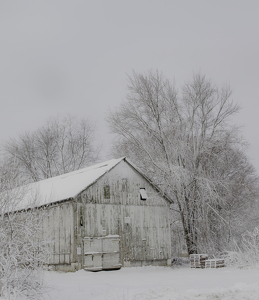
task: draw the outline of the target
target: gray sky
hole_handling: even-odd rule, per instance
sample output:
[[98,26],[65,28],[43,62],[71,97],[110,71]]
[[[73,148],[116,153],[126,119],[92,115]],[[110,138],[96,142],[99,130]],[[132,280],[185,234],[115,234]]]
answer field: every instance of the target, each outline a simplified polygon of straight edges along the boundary
[[257,135],[259,124],[258,108],[259,56],[259,1],[243,0],[224,0],[211,1],[207,0],[171,1],[160,0],[98,1],[59,0],[18,1],[0,0],[0,99],[1,103],[0,116],[0,141],[5,140],[27,130],[33,130],[44,123],[49,116],[62,115],[68,113],[91,118],[97,124],[99,136],[104,143],[104,151],[110,146],[110,139],[104,118],[108,108],[116,107],[126,94],[127,75],[133,71],[144,72],[150,69],[157,69],[164,72],[165,76],[175,81],[179,88],[186,81],[191,79],[193,72],[201,72],[217,84],[229,83],[234,90],[233,99],[241,105],[242,109],[234,121],[240,125],[244,125],[243,134],[250,144],[249,155],[254,165],[259,171],[259,143]]

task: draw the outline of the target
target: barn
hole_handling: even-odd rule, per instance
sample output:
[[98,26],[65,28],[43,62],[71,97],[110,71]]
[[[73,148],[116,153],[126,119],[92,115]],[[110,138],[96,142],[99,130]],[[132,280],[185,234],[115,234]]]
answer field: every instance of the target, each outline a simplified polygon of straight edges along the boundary
[[[81,269],[97,271],[98,270],[118,269],[122,267],[153,265],[165,266],[171,264],[171,242],[169,204],[171,200],[166,196],[143,175],[127,158],[123,158],[110,160],[99,164],[38,182],[28,186],[30,193],[37,191],[37,203],[33,206],[42,207],[47,214],[43,222],[42,238],[51,241],[49,264],[53,266],[53,270],[66,271],[73,271]],[[21,210],[28,203],[28,192],[19,205]]]

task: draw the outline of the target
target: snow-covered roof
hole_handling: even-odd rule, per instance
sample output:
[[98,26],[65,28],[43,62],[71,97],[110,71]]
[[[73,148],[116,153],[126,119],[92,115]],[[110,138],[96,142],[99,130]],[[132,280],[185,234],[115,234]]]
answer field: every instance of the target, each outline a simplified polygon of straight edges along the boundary
[[[114,159],[85,168],[41,181],[26,185],[24,188],[24,195],[16,206],[15,210],[19,210],[27,208],[32,207],[40,206],[64,200],[75,197],[95,182],[102,176],[111,169],[124,159],[124,157],[118,159]],[[18,189],[23,193],[23,187]]]

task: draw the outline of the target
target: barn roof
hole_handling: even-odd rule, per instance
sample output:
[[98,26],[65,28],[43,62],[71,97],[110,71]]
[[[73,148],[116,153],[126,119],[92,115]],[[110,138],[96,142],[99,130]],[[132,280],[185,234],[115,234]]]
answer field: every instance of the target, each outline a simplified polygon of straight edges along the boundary
[[14,210],[19,210],[31,207],[41,206],[75,197],[79,194],[84,190],[94,183],[107,172],[117,165],[121,161],[126,158],[124,157],[118,159],[114,159],[104,162],[96,164],[92,166],[54,177],[37,182],[29,184],[23,187],[17,188],[11,192],[16,193],[24,194],[18,204],[16,204],[16,209]]
[[[7,211],[15,211],[29,208],[42,206],[76,197],[79,194],[97,181],[102,176],[113,168],[123,160],[126,161],[137,171],[152,184],[155,189],[162,194],[158,187],[151,183],[149,179],[143,174],[130,162],[124,157],[118,159],[114,159],[100,163],[75,171],[58,176],[43,180],[20,187],[10,191],[8,197],[11,199],[17,199],[17,201],[11,209],[7,209]],[[170,201],[172,200],[165,195],[163,196]]]

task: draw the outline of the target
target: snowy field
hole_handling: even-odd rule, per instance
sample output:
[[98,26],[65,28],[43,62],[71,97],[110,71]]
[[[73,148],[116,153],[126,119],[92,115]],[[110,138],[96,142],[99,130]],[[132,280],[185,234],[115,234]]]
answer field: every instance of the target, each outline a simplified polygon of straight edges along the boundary
[[220,300],[249,300],[254,299],[259,300],[259,270],[223,268],[219,269],[191,269],[187,267],[172,268],[166,267],[145,267],[141,268],[124,268],[118,271],[87,272],[83,270],[73,273],[45,272],[45,279],[49,286],[49,289],[44,299],[49,300],[70,300],[74,299],[79,300],[104,300],[108,299],[117,300],[139,300],[148,299],[171,300],[203,300],[207,299]]

